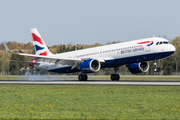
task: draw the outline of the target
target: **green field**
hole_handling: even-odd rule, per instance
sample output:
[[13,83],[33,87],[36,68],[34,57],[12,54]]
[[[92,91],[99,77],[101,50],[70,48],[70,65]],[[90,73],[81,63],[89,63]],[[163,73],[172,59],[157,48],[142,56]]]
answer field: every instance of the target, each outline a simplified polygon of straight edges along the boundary
[[[45,75],[37,76],[24,76],[6,75],[2,75],[4,76],[0,76],[0,80],[78,80],[78,75],[60,75],[54,76],[52,75],[48,76],[50,75],[43,76]],[[180,76],[171,76],[173,75],[165,76],[159,76],[153,75],[155,76],[147,75],[130,75],[132,76],[121,75],[120,78],[121,76],[120,80],[132,80],[149,81],[180,81]],[[110,80],[110,75],[89,75],[88,78],[88,80]]]
[[0,84],[0,119],[64,119],[134,119],[180,119],[180,87],[176,86],[128,86],[94,85],[14,85]]

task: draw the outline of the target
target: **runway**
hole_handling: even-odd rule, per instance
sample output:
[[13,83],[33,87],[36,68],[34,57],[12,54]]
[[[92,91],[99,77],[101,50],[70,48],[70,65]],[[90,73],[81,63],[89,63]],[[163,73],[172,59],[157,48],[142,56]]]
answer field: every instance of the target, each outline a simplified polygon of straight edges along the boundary
[[43,81],[37,80],[39,81],[23,80],[0,80],[0,84],[17,84],[34,85],[131,85],[148,86],[180,86],[180,81],[110,81],[94,80],[85,81],[69,80],[55,80]]

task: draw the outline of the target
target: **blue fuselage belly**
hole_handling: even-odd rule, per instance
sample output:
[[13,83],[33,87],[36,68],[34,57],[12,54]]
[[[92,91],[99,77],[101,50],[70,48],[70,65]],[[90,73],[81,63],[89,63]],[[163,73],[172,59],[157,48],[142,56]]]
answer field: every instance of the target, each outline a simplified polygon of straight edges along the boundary
[[[175,52],[173,51],[171,52],[165,52],[157,53],[142,55],[130,57],[115,59],[111,60],[107,60],[106,62],[101,65],[101,68],[110,68],[117,67],[128,64],[136,63],[138,62],[149,61],[157,59],[160,59],[171,55]],[[68,73],[79,72],[80,70],[76,68],[72,70],[71,69],[70,65],[69,67],[57,68],[58,69],[48,70],[51,72],[64,73]]]

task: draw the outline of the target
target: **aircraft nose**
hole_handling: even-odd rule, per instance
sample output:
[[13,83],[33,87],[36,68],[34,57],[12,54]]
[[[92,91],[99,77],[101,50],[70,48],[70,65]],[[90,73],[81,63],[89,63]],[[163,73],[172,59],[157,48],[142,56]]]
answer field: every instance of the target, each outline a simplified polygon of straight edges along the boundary
[[176,51],[176,49],[172,44],[171,50],[174,52]]

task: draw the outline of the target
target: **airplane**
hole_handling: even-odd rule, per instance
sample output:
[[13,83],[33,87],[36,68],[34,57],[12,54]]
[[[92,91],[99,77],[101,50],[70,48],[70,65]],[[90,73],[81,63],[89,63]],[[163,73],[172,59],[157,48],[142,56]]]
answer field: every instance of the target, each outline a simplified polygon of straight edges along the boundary
[[126,42],[107,45],[84,49],[78,50],[57,54],[52,54],[49,50],[36,28],[31,29],[32,38],[35,54],[18,53],[10,51],[8,47],[5,42],[3,42],[6,50],[8,53],[30,57],[32,60],[31,62],[23,61],[18,61],[16,62],[29,63],[29,65],[41,70],[46,70],[51,72],[62,73],[66,73],[81,72],[78,77],[78,81],[87,81],[88,78],[87,73],[92,73],[97,72],[101,69],[114,68],[114,73],[110,77],[112,81],[119,81],[120,77],[117,73],[120,66],[125,65],[127,66],[129,71],[133,74],[142,73],[147,72],[149,68],[149,64],[148,61],[154,61],[156,66],[155,69],[156,72],[159,72],[160,70],[157,66],[158,60],[169,56],[173,54],[176,50],[174,46],[167,40],[163,38],[158,37],[154,37],[142,39]]

